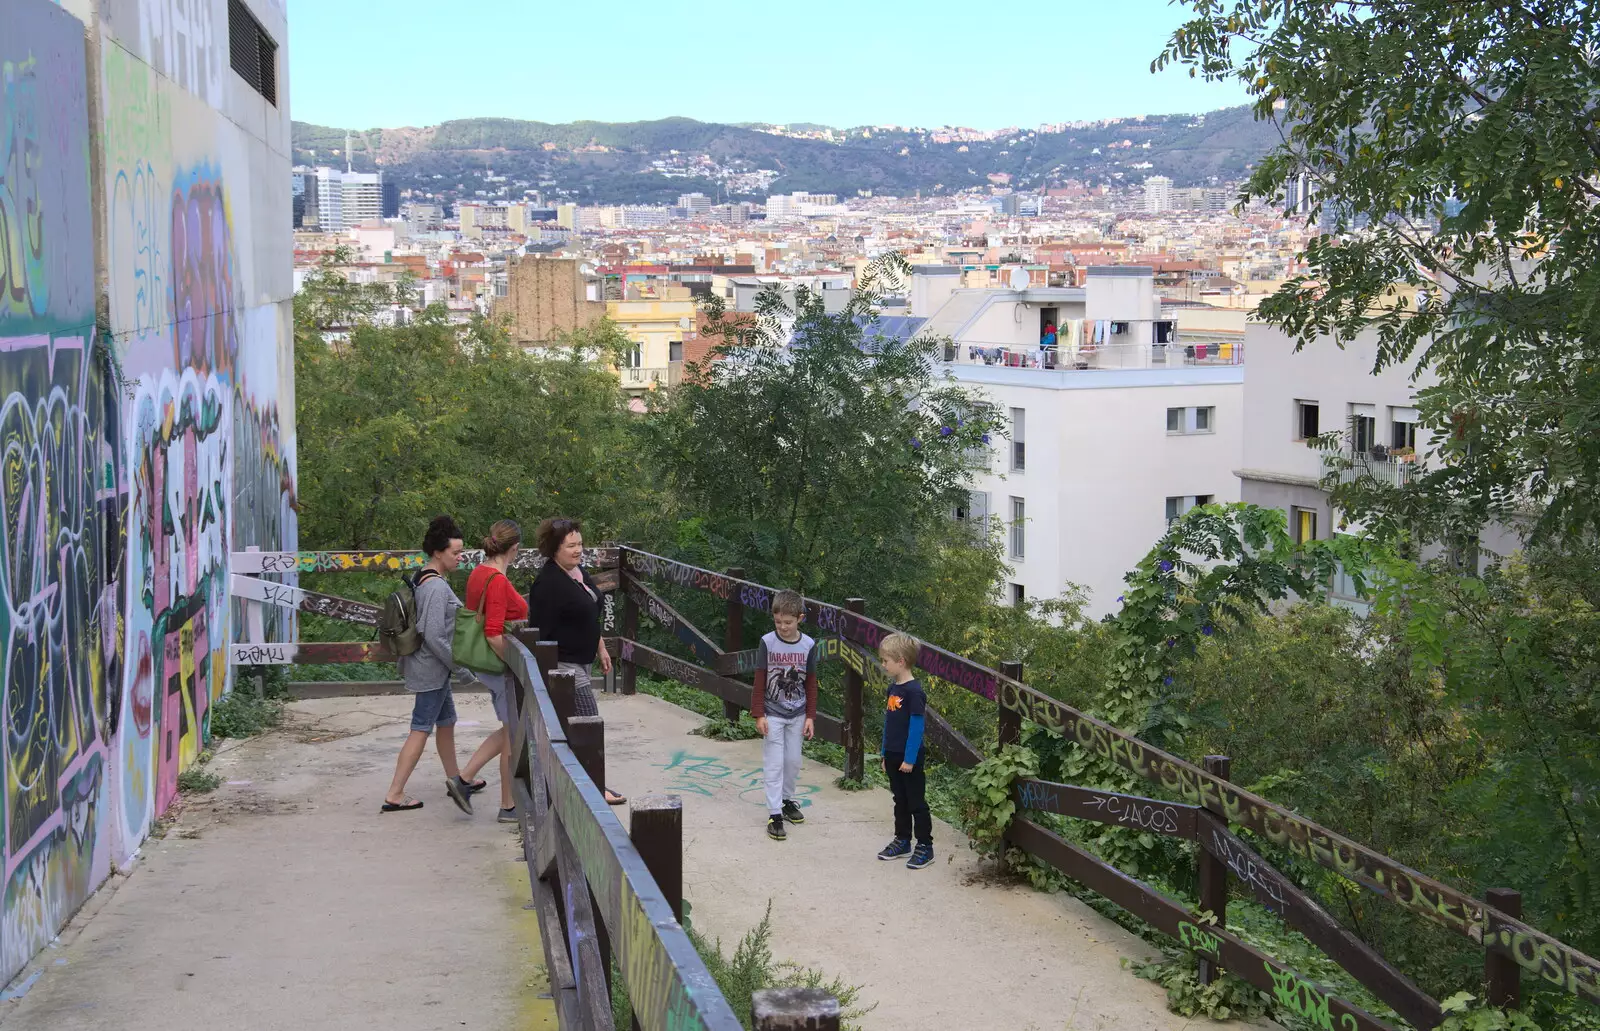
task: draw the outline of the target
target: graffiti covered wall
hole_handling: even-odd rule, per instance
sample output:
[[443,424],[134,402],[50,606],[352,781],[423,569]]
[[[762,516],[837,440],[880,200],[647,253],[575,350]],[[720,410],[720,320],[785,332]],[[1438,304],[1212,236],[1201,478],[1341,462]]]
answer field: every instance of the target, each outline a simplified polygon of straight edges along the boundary
[[260,26],[279,42],[279,103],[271,103],[231,70],[226,0],[8,0],[0,8],[0,504],[0,715],[0,875],[0,985],[41,948],[114,868],[128,860],[177,791],[177,777],[204,749],[213,705],[230,689],[226,654],[239,624],[227,593],[229,553],[252,545],[273,551],[297,548],[292,375],[292,292],[285,22],[281,0],[249,0]]

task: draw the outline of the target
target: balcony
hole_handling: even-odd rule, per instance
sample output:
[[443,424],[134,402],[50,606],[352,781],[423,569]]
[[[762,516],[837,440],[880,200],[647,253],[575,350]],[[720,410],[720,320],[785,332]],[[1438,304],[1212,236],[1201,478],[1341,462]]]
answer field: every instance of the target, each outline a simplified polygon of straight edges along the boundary
[[1324,459],[1325,469],[1337,475],[1339,483],[1345,484],[1363,480],[1370,480],[1382,485],[1395,488],[1405,487],[1421,477],[1423,469],[1415,453],[1395,455],[1382,446],[1377,446],[1368,451],[1346,450],[1329,454]]
[[1188,343],[1120,344],[1084,347],[1074,351],[970,342],[946,346],[945,362],[958,365],[983,365],[1056,371],[1077,371],[1231,366],[1244,365],[1244,344],[1225,342]]
[[656,367],[623,367],[620,371],[622,385],[625,390],[641,391],[676,385],[682,380],[683,363],[675,360],[666,366]]

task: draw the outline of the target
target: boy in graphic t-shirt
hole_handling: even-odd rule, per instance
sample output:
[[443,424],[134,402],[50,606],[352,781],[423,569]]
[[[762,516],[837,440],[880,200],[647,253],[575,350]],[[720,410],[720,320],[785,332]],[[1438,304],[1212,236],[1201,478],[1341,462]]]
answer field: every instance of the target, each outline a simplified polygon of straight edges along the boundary
[[806,819],[796,798],[802,741],[813,736],[817,700],[816,649],[814,640],[798,629],[805,609],[800,594],[783,590],[775,596],[771,608],[775,630],[763,636],[759,647],[751,709],[759,732],[763,735],[764,784],[769,814],[767,834],[775,840],[786,840],[785,821],[800,824]]
[[[889,678],[882,745],[883,768],[889,779],[894,803],[894,839],[877,855],[880,860],[893,860],[910,853],[907,868],[917,870],[932,864],[931,816],[925,797],[925,773],[921,752],[926,706],[925,692],[912,672],[920,651],[919,642],[905,634],[895,633],[883,639],[879,647],[880,660]],[[914,831],[916,842],[914,850],[910,841]]]

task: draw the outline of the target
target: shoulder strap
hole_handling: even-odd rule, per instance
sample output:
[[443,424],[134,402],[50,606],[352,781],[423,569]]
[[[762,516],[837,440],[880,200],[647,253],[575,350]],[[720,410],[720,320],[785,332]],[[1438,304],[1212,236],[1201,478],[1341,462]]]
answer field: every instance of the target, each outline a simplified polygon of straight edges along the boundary
[[411,582],[412,589],[414,590],[422,583],[424,579],[430,576],[438,577],[442,578],[442,574],[436,570],[429,568],[423,568]]

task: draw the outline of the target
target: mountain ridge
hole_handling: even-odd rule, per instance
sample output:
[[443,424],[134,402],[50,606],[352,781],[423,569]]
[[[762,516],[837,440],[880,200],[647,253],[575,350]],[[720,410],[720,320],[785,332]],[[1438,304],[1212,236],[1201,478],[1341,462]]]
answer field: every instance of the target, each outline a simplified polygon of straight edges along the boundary
[[[680,117],[631,122],[578,121],[560,124],[509,118],[460,118],[433,126],[351,130],[353,163],[358,170],[383,169],[403,187],[435,194],[446,200],[503,194],[514,197],[533,189],[579,203],[645,203],[671,201],[679,194],[698,191],[724,199],[751,199],[798,190],[849,195],[869,190],[879,194],[948,194],[993,184],[1033,191],[1074,179],[1087,184],[1135,184],[1150,175],[1167,174],[1179,188],[1236,181],[1279,140],[1273,125],[1255,120],[1250,107],[1235,107],[1194,115],[1155,115],[1066,126],[1058,133],[1024,128],[988,139],[955,136],[959,130],[863,126],[841,129],[813,124],[719,123]],[[295,121],[291,140],[296,163],[344,163],[345,130]]]

